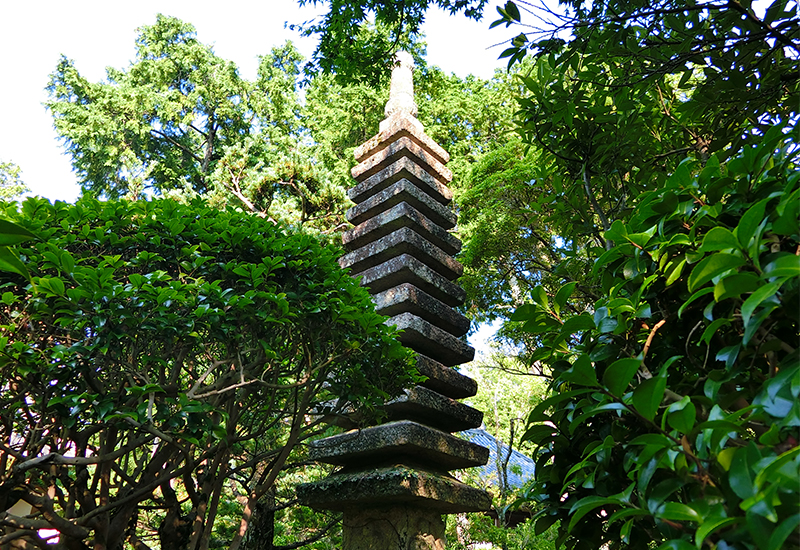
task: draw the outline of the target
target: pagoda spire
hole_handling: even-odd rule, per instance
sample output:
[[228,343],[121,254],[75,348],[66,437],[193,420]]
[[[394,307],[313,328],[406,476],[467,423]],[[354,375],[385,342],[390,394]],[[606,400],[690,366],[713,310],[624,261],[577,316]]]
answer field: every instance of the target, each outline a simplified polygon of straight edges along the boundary
[[414,97],[413,74],[413,69],[414,65],[413,58],[409,53],[400,50],[395,57],[395,64],[392,71],[390,87],[390,95],[384,111],[385,117],[388,119],[394,116],[407,116],[416,117],[418,110]]

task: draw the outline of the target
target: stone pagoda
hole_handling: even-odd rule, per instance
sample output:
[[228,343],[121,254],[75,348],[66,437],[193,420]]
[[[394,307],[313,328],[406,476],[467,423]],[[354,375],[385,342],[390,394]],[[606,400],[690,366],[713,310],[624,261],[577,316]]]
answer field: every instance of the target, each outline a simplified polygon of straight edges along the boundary
[[387,423],[353,430],[312,443],[310,457],[341,468],[323,481],[298,486],[298,495],[303,503],[315,508],[343,511],[343,550],[444,549],[444,514],[488,510],[492,502],[489,494],[458,481],[448,471],[486,464],[489,454],[488,449],[453,436],[453,432],[480,427],[484,414],[456,400],[476,394],[477,384],[452,367],[472,360],[475,351],[461,339],[469,329],[469,320],[452,308],[464,303],[465,293],[454,281],[462,274],[462,267],[452,256],[460,250],[461,242],[447,231],[455,226],[456,217],[447,205],[451,202],[449,155],[428,136],[417,119],[413,91],[411,56],[401,51],[392,73],[390,96],[378,134],[354,151],[359,164],[351,170],[357,184],[348,193],[355,206],[347,212],[347,219],[357,226],[345,233],[342,240],[349,253],[339,260],[370,290],[378,312],[391,317],[386,323],[402,329],[400,342],[417,353],[417,368],[428,379],[385,406]]

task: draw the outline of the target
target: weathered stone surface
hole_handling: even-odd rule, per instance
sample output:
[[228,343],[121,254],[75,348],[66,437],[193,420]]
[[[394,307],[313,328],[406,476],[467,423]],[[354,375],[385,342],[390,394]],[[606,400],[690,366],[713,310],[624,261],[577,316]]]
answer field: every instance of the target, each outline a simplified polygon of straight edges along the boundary
[[408,282],[423,290],[432,296],[453,307],[461,305],[464,301],[466,293],[461,287],[453,283],[434,271],[412,256],[407,254],[402,254],[383,263],[354,275],[360,278],[361,285],[367,287],[373,295],[403,283]]
[[389,402],[383,407],[390,419],[408,419],[451,433],[480,427],[483,419],[483,412],[426,388],[418,386],[407,390],[403,395]]
[[486,448],[424,425],[409,420],[405,420],[354,430],[313,442],[309,448],[309,457],[314,460],[330,464],[345,466],[360,466],[388,461],[426,465],[445,470],[450,470],[483,465],[488,461],[489,452]]
[[449,280],[454,280],[462,274],[464,267],[441,249],[422,237],[411,228],[403,227],[340,258],[338,263],[344,268],[350,268],[355,276],[365,270],[385,262],[393,257],[403,254],[408,254],[413,256],[435,271]]
[[402,179],[407,179],[438,202],[447,206],[452,199],[452,192],[444,183],[439,181],[424,169],[406,157],[401,157],[395,162],[379,172],[365,179],[355,186],[348,190],[348,197],[357,204],[382,191],[394,183]]
[[347,510],[343,515],[342,528],[342,548],[349,550],[445,550],[445,523],[441,515],[427,510],[421,510],[411,506],[388,507]]
[[386,117],[398,116],[412,118],[416,116],[417,112],[417,106],[414,100],[413,73],[413,57],[407,52],[402,51],[396,53],[390,81],[390,91],[389,98],[384,111]]
[[392,316],[407,312],[412,313],[455,336],[462,336],[468,332],[470,325],[469,319],[442,302],[409,283],[404,283],[373,296],[377,312],[383,315]]
[[424,355],[417,354],[416,361],[416,366],[420,374],[428,377],[421,385],[448,397],[455,399],[460,399],[470,397],[476,395],[477,391],[477,385],[476,381],[460,373],[455,369],[444,365]]
[[434,200],[407,179],[401,179],[387,188],[348,210],[345,218],[352,223],[358,225],[402,202],[407,202],[445,230],[455,227],[456,223],[456,216],[448,207]]
[[379,133],[355,149],[354,154],[356,161],[360,163],[370,156],[378,152],[391,143],[393,138],[407,136],[445,165],[450,159],[450,154],[424,133],[424,129],[416,118],[400,116],[392,116],[382,122]]
[[455,255],[461,248],[461,241],[440,227],[407,203],[403,202],[390,209],[345,232],[342,237],[344,246],[348,250],[353,250],[378,239],[402,227],[409,227],[448,254]]
[[372,469],[365,471],[340,471],[318,482],[299,485],[296,491],[301,503],[316,508],[343,511],[364,509],[368,507],[400,505],[406,504],[442,513],[455,513],[488,510],[491,505],[491,497],[485,491],[471,487],[446,474],[398,465]]
[[427,356],[447,366],[451,366],[466,363],[473,359],[475,350],[466,343],[411,313],[404,313],[387,319],[386,324],[395,326],[403,331],[400,336],[400,341],[403,345]]
[[351,176],[358,181],[362,181],[389,166],[401,158],[407,158],[422,168],[441,183],[446,184],[452,180],[454,174],[425,149],[407,136],[394,136],[390,142],[384,147],[351,169]]

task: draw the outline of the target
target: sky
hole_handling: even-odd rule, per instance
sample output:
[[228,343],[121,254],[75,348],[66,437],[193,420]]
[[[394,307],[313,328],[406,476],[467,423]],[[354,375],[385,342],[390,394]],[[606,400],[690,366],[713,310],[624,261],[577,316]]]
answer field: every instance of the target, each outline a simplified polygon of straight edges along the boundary
[[[37,1],[7,0],[0,8],[0,160],[15,162],[22,170],[22,178],[34,194],[57,200],[74,201],[80,193],[70,163],[53,129],[51,117],[42,104],[48,99],[44,87],[62,54],[74,60],[80,73],[94,83],[105,79],[105,67],[126,68],[134,56],[134,45],[138,27],[153,24],[158,13],[177,17],[194,25],[200,42],[213,45],[216,54],[237,64],[243,77],[250,80],[255,77],[259,55],[267,54],[271,48],[290,38],[307,58],[316,46],[316,39],[299,37],[299,33],[285,28],[285,23],[301,23],[323,13],[325,6],[300,8],[295,0],[263,0],[256,2],[229,0],[224,4],[202,0],[139,0],[132,2],[101,0],[43,0]],[[504,63],[497,60],[502,46],[490,47],[511,36],[510,31],[487,29],[497,16],[496,7],[501,0],[490,0],[483,21],[477,22],[435,10],[429,13],[424,29],[427,37],[429,62],[462,77],[472,74],[488,79]]]

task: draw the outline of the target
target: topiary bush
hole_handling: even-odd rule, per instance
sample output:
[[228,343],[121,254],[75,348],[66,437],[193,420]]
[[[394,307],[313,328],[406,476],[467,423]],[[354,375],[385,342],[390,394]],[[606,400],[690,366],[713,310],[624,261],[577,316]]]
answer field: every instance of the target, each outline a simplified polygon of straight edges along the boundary
[[338,249],[323,246],[308,234],[291,234],[263,219],[233,211],[211,209],[199,201],[186,206],[169,200],[106,202],[84,199],[73,205],[29,198],[21,207],[5,203],[1,215],[39,237],[10,247],[30,273],[30,282],[18,273],[0,271],[0,510],[13,510],[0,518],[0,544],[41,545],[52,528],[66,548],[116,548],[127,542],[137,548],[207,548],[214,532],[221,499],[237,497],[240,524],[229,544],[238,548],[257,500],[273,486],[294,447],[321,430],[321,412],[332,414],[353,403],[368,410],[395,394],[413,379],[406,352],[375,310],[368,294],[337,264]]

